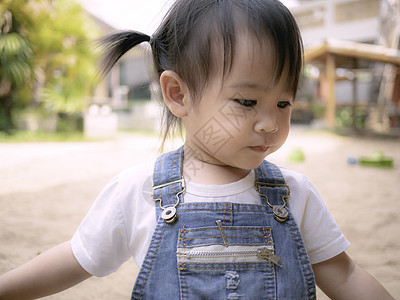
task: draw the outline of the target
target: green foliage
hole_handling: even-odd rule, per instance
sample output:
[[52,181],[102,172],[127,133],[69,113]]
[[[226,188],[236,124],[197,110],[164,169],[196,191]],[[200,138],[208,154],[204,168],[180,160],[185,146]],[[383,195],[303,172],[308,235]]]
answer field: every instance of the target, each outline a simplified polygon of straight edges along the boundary
[[30,63],[30,59],[32,55],[32,51],[30,46],[26,39],[25,39],[17,33],[13,32],[5,35],[0,35],[0,77],[2,81],[7,81],[14,85],[18,87],[22,85],[27,81],[28,81],[31,73]]
[[365,129],[365,125],[368,115],[367,111],[363,108],[359,107],[357,107],[353,117],[353,112],[351,107],[345,107],[338,109],[336,113],[336,126],[339,128],[352,127],[355,129],[360,130]]
[[79,132],[83,132],[83,119],[82,115],[78,114],[65,114],[61,113],[58,115],[57,126],[57,132],[68,133]]
[[[58,113],[77,113],[82,111],[86,104],[85,102],[94,86],[95,63],[98,54],[92,49],[91,43],[99,34],[91,20],[85,14],[81,6],[73,0],[2,0],[0,4],[0,116],[1,119],[2,104],[6,109],[22,109],[28,106],[37,107],[41,106],[49,112]],[[6,108],[5,101],[1,101],[2,94],[7,100],[9,104]],[[3,92],[7,86],[9,90],[7,94]],[[0,121],[0,130],[5,129]],[[13,115],[9,110],[4,114]]]
[[0,132],[0,143],[19,143],[36,142],[34,143],[41,142],[81,142],[86,141],[84,142],[92,141],[85,137],[83,133],[77,132],[70,132],[52,133],[40,131],[33,132],[31,131],[19,131],[10,136],[4,133]]
[[37,61],[36,66],[46,73],[45,87],[40,95],[45,106],[52,111],[73,113],[81,111],[86,104],[84,100],[85,95],[89,95],[90,91],[94,84],[95,64],[96,56],[90,46],[90,41],[96,36],[97,32],[87,21],[86,17],[83,15],[81,6],[72,1],[62,0],[55,1],[54,9],[52,14],[42,16],[42,21],[51,24],[51,26],[45,26],[39,31],[32,33],[32,40],[35,40],[38,47],[34,49],[37,54]]

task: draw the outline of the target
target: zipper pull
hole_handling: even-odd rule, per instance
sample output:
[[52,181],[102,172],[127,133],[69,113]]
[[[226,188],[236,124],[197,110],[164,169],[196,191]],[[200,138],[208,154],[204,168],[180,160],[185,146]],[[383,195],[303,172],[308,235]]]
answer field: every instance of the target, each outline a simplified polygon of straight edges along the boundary
[[264,247],[265,248],[259,248],[257,251],[257,257],[261,259],[268,260],[276,264],[277,266],[282,267],[285,263],[285,261],[276,255],[270,250],[268,248]]
[[216,223],[220,232],[221,236],[221,237],[223,241],[224,246],[227,247],[229,246],[229,243],[228,243],[226,235],[222,225],[222,221],[221,220],[217,220]]

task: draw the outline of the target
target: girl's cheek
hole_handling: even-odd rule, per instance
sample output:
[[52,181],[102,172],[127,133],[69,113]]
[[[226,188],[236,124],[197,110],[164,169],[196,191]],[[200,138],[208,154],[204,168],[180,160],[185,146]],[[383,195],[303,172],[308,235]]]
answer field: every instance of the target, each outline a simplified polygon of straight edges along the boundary
[[229,125],[229,123],[223,122],[212,116],[209,119],[205,120],[201,127],[195,132],[193,137],[197,143],[211,155],[216,155],[235,137],[232,133],[232,129]]
[[242,129],[256,117],[257,113],[256,108],[243,106],[233,101],[229,101],[223,106],[219,110],[219,114],[221,115],[222,119],[226,125],[227,128],[231,128],[229,130],[231,135],[236,135],[241,132]]

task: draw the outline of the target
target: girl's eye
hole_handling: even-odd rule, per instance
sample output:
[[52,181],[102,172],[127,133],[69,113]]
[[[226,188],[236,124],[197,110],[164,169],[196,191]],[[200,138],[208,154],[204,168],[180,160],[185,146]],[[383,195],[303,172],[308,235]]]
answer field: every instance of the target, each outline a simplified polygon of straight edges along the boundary
[[282,109],[283,109],[289,106],[293,106],[292,105],[290,101],[281,101],[279,102],[278,102],[277,106]]
[[252,107],[256,105],[257,103],[257,101],[256,100],[240,99],[235,99],[233,100],[243,106],[248,107]]

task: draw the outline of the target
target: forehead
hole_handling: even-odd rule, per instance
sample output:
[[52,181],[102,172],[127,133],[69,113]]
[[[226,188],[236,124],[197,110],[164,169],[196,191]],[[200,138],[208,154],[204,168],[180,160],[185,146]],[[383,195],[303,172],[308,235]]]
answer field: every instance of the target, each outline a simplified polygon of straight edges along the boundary
[[279,84],[286,91],[290,92],[293,88],[289,86],[287,67],[286,65],[280,77],[278,73],[276,52],[273,44],[269,38],[267,37],[261,40],[248,32],[244,30],[240,30],[237,35],[232,63],[229,71],[223,76],[222,87],[233,87],[253,89],[259,89],[268,90]]

